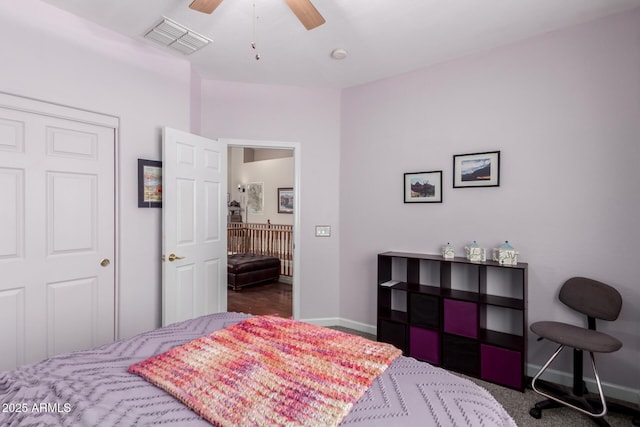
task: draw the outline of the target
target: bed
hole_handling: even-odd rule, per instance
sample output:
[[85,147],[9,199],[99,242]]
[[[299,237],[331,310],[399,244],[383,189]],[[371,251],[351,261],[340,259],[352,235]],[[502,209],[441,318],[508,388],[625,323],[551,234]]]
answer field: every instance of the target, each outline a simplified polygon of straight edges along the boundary
[[[177,426],[205,426],[212,425],[189,407],[182,396],[175,397],[140,374],[152,362],[206,339],[225,336],[244,325],[261,317],[238,313],[218,313],[174,324],[94,349],[56,356],[37,363],[0,373],[0,426],[34,425],[43,426],[117,426],[154,425]],[[501,405],[483,388],[466,379],[460,378],[441,369],[408,357],[397,356],[374,378],[357,400],[347,406],[347,414],[338,421],[340,426],[411,426],[422,425],[445,426],[515,426],[514,422]],[[243,410],[237,399],[227,401],[228,406],[237,412],[250,411],[252,403]],[[312,345],[321,353],[326,353],[324,346]],[[334,425],[315,421],[307,425]],[[343,357],[340,362],[347,364]]]

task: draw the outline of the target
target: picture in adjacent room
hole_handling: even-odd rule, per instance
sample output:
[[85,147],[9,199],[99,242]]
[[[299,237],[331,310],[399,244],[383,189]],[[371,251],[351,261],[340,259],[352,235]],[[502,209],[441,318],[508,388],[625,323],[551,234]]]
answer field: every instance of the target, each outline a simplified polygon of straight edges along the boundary
[[247,205],[248,213],[255,214],[262,214],[264,202],[263,197],[263,186],[264,186],[262,182],[255,182],[253,183],[248,183],[246,187],[247,195]]
[[294,194],[293,193],[293,188],[278,188],[278,213],[293,213],[294,206],[293,201]]

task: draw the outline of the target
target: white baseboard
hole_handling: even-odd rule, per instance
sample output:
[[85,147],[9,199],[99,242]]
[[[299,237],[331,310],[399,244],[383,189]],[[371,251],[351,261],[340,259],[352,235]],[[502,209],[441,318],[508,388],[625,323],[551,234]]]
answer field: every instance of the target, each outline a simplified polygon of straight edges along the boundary
[[355,330],[361,332],[373,335],[376,335],[376,326],[366,324],[338,317],[332,318],[323,318],[301,319],[298,320],[320,326],[339,326]]
[[293,283],[292,276],[284,276],[280,275],[278,281],[283,283],[292,285]]
[[[320,326],[339,326],[374,335],[376,335],[376,326],[338,317],[332,318],[300,319],[300,320]],[[616,399],[636,405],[640,405],[640,389],[635,389],[610,383],[602,382],[603,393],[608,397]],[[571,387],[573,382],[571,373],[551,369],[547,369],[542,379],[547,381],[565,386]],[[527,364],[527,375],[531,377],[535,376],[541,367],[536,365]],[[586,379],[585,381],[589,390],[597,393],[597,386],[594,379]]]
[[339,321],[338,318],[312,318],[308,319],[297,319],[303,322],[310,323],[315,325],[328,327],[329,326],[334,326],[339,325]]
[[347,319],[339,318],[338,321],[339,321],[338,326],[339,326],[355,330],[361,332],[373,335],[375,336],[377,330],[376,326],[354,321]]

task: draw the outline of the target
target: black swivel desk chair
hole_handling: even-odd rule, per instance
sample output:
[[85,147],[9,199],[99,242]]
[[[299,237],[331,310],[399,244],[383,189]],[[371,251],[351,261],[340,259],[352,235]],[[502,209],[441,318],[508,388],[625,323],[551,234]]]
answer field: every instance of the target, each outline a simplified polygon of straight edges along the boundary
[[[542,410],[564,406],[568,406],[589,416],[598,424],[604,426],[609,425],[603,417],[607,412],[607,407],[614,411],[638,416],[638,412],[624,406],[605,402],[600,379],[596,367],[594,353],[609,353],[617,351],[622,347],[622,343],[614,337],[596,330],[596,319],[612,321],[617,319],[622,307],[622,297],[616,289],[599,281],[581,277],[574,277],[564,283],[559,294],[560,301],[571,308],[587,316],[587,328],[554,321],[542,321],[533,323],[529,328],[542,339],[547,339],[559,344],[558,348],[535,376],[531,384],[534,391],[549,399],[537,403],[530,411],[531,416],[538,419],[542,417]],[[536,387],[538,379],[565,347],[573,348],[573,387],[570,393],[547,384],[543,389]],[[583,351],[589,352],[599,395],[598,399],[585,397],[586,388],[583,378]],[[634,425],[638,419],[634,419]]]

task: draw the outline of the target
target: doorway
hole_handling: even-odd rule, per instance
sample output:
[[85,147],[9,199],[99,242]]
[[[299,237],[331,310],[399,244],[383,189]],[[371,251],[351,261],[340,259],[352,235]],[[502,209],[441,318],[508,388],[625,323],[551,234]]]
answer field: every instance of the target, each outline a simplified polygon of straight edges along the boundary
[[[228,236],[229,254],[241,252],[258,253],[281,258],[281,273],[280,280],[254,284],[237,291],[227,290],[227,310],[232,311],[240,311],[255,314],[270,314],[277,313],[282,316],[297,318],[299,302],[298,258],[299,248],[297,231],[299,222],[299,180],[300,148],[297,143],[262,141],[227,140],[228,146],[228,176],[229,232],[236,236]],[[242,236],[242,248],[238,247],[238,236]],[[286,206],[279,204],[283,200],[287,201]],[[293,200],[286,199],[293,194]],[[247,238],[252,241],[247,244]]]

